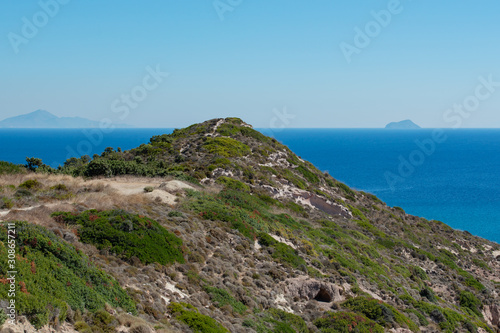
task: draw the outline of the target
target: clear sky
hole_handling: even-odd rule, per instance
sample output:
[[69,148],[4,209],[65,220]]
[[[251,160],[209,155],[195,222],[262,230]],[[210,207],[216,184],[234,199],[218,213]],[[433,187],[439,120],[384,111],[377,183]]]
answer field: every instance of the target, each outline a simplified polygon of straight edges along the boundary
[[[500,2],[496,0],[470,1],[460,0],[425,1],[417,0],[363,1],[341,0],[197,0],[105,1],[50,0],[34,1],[4,0],[0,7],[0,119],[41,109],[49,111],[59,116],[81,116],[96,120],[107,118],[141,127],[180,127],[215,117],[238,116],[257,127],[383,127],[388,122],[409,119],[424,127],[500,127],[500,84],[486,86],[480,79],[500,82]],[[470,112],[446,110],[467,102]],[[163,74],[149,75],[158,67]],[[62,4],[55,8],[54,1]]]

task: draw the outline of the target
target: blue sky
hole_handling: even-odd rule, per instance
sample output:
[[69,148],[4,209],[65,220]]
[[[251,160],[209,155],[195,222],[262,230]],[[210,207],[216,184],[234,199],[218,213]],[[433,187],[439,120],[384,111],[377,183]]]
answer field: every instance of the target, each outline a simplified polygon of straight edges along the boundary
[[[0,13],[0,119],[44,108],[59,116],[81,116],[97,120],[107,118],[141,127],[178,127],[216,117],[238,116],[257,127],[381,127],[390,122],[409,118],[424,127],[500,127],[500,86],[494,86],[488,95],[479,78],[500,82],[499,1],[491,0],[478,2],[444,0],[439,2],[402,0],[397,6],[391,1],[276,0],[272,1],[226,0],[181,1],[167,0],[138,1],[54,0],[30,1],[4,0]],[[369,45],[357,44],[357,52],[346,58],[340,45],[355,47],[356,27],[365,34],[370,26]],[[460,114],[448,109],[467,100],[473,104],[477,89],[482,89],[482,97],[472,111]],[[157,67],[170,75],[157,82],[145,77]],[[390,12],[390,23],[377,24],[373,12]],[[132,106],[123,101],[122,96],[133,92],[139,97]],[[39,25],[37,33],[25,28],[26,23]],[[49,8],[53,17],[42,12],[43,7]],[[55,11],[53,1],[64,3]],[[290,117],[280,117],[285,111]],[[145,78],[149,89],[144,89]],[[392,14],[388,8],[397,8]]]

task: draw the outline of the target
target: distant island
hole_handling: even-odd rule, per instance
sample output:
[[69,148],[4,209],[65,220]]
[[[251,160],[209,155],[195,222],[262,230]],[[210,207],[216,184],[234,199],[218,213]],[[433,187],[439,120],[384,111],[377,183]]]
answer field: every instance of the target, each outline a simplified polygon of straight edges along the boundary
[[[30,113],[12,117],[0,121],[0,128],[95,128],[100,126],[100,122],[78,117],[59,117],[45,110],[37,110]],[[126,125],[120,124],[116,127],[131,127]]]
[[412,121],[408,119],[406,120],[405,120],[397,122],[392,122],[386,125],[385,128],[388,129],[421,129],[421,127],[416,124]]

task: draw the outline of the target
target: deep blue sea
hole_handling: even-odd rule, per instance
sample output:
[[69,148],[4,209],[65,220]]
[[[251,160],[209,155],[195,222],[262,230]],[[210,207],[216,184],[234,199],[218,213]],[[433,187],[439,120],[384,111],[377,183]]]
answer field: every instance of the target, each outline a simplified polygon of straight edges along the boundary
[[[500,130],[447,130],[439,135],[429,129],[406,131],[375,129],[286,129],[279,131],[262,130],[267,134],[272,134],[300,156],[316,165],[321,171],[327,171],[335,178],[357,189],[373,193],[391,206],[400,206],[408,213],[445,222],[451,226],[500,243]],[[152,135],[170,133],[173,129],[115,129],[111,133],[103,134],[96,130],[46,130],[0,129],[0,160],[23,164],[26,157],[36,156],[42,158],[44,163],[56,166],[73,156],[100,154],[106,147],[129,149],[148,142]]]

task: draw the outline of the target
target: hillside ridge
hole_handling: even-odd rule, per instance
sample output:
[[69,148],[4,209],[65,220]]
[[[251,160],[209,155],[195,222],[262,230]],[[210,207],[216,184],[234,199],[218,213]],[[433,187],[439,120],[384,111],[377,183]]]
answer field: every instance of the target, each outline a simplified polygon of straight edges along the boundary
[[[42,315],[24,314],[32,325],[47,327],[69,323],[80,331],[139,332],[136,326],[147,332],[328,332],[406,332],[495,332],[499,331],[500,245],[454,229],[438,221],[431,221],[407,214],[400,207],[389,207],[374,195],[352,189],[298,156],[283,144],[255,130],[239,118],[218,118],[150,138],[149,143],[127,151],[108,148],[100,155],[70,159],[56,170],[33,158],[27,168],[0,163],[0,219],[7,221],[25,221],[37,225],[83,252],[106,274],[114,278],[135,304],[136,313],[129,315],[114,304],[93,308],[68,309],[57,322],[50,311]],[[37,244],[28,240],[22,257],[29,261],[43,260]],[[49,305],[55,309],[61,308],[66,296],[58,294],[59,303]],[[45,274],[38,271],[31,273],[28,264],[23,274]],[[25,284],[28,292],[34,288],[29,278]],[[100,311],[105,309],[111,318],[104,320]],[[0,283],[0,307],[4,295]],[[156,244],[165,242],[160,252]],[[164,232],[162,241],[156,236]]]

